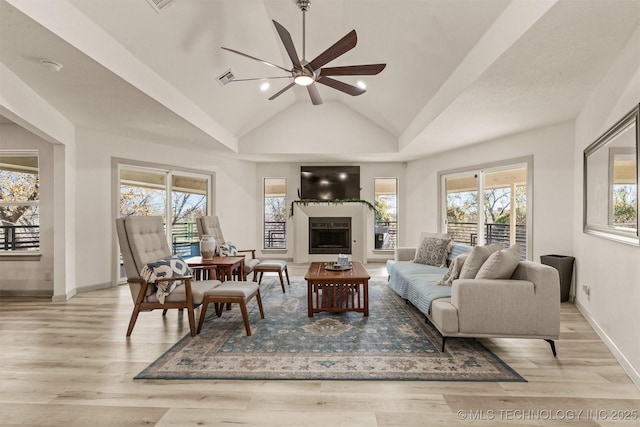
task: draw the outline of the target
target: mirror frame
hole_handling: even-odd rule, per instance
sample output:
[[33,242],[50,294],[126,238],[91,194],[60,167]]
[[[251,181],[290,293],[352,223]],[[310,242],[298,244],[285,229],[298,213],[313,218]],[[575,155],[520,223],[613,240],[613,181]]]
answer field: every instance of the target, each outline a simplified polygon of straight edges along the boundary
[[[628,113],[595,141],[584,150],[583,163],[583,232],[592,235],[640,247],[639,223],[639,205],[638,198],[639,180],[638,167],[640,132],[640,103]],[[608,224],[590,223],[587,213],[590,205],[598,202],[588,199],[589,185],[596,185],[588,182],[588,159],[599,150],[608,148],[614,150],[610,145],[618,136],[631,125],[635,125],[634,137],[636,146],[623,149],[626,153],[635,153],[636,199],[636,229],[626,229],[609,224],[612,210],[611,202],[612,198],[612,181],[613,167],[611,159],[611,150],[607,156],[608,162],[607,166],[608,172],[606,185],[609,189],[609,199],[607,207]]]

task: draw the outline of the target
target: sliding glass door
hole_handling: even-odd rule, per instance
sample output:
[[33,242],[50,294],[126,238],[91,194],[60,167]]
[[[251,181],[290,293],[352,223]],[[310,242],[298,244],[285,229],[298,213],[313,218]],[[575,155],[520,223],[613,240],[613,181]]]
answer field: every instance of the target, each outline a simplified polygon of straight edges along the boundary
[[520,243],[522,258],[526,259],[530,250],[528,219],[530,210],[530,189],[528,185],[528,163],[516,163],[458,172],[441,174],[442,205],[443,230],[452,235],[454,240],[474,246],[498,243],[508,246]]
[[[199,255],[199,246],[195,218],[200,216],[207,215],[211,184],[210,176],[176,171],[125,165],[119,165],[119,216],[139,215],[144,216],[161,216],[164,222],[170,246],[174,254],[178,254],[185,257]],[[120,269],[120,279],[124,276]]]

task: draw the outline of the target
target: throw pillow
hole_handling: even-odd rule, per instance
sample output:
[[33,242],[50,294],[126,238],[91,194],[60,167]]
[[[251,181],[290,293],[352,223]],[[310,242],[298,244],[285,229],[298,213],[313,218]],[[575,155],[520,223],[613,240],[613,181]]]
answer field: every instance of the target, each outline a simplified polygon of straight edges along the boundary
[[460,272],[463,266],[468,255],[467,253],[458,256],[454,259],[449,268],[447,272],[444,276],[443,279],[436,283],[440,285],[446,285],[451,286],[453,281],[459,278]]
[[422,233],[420,243],[416,251],[413,262],[440,267],[446,267],[446,262],[450,248],[451,237],[447,234],[435,233]]
[[460,273],[460,279],[471,279],[475,278],[482,265],[491,254],[503,248],[502,244],[497,243],[485,246],[476,246],[469,254],[464,264]]
[[476,275],[475,279],[509,279],[517,267],[520,260],[520,245],[516,243],[512,246],[510,248],[497,251],[490,255],[484,263]]
[[187,276],[191,275],[191,271],[186,262],[178,254],[171,257],[154,262],[146,264],[140,272],[140,277],[149,283],[156,285],[156,295],[160,303],[164,304],[165,298],[182,282],[178,281],[166,281],[158,282],[158,279],[166,278]]
[[217,246],[217,252],[219,256],[236,256],[238,253],[236,246],[232,243],[231,242],[227,242],[223,244]]

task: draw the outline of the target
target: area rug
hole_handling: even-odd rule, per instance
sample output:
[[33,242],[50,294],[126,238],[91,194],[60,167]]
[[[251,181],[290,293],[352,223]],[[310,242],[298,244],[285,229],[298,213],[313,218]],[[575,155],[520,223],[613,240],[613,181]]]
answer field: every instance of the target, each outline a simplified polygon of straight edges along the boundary
[[307,286],[303,279],[294,279],[283,294],[278,280],[265,277],[261,289],[266,319],[261,319],[254,299],[249,304],[252,337],[247,337],[237,304],[219,318],[212,314],[212,306],[201,333],[195,337],[187,335],[134,378],[139,379],[236,379],[259,380],[408,380],[433,381],[525,381],[521,376],[480,343],[472,339],[449,339],[444,352],[440,351],[442,337],[413,306],[407,304],[391,290],[385,278],[372,279],[369,283],[370,316],[365,317],[360,313],[319,313],[310,318],[307,314]]

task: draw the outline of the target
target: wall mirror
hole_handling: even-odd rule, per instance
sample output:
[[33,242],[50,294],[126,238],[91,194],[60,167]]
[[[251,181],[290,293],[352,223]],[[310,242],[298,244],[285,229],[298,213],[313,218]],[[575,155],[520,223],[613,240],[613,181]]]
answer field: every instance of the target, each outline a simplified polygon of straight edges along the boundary
[[637,106],[588,147],[584,151],[584,232],[625,243],[640,246],[638,230],[638,161],[640,130],[639,106]]

